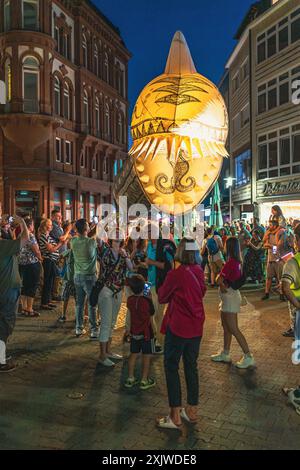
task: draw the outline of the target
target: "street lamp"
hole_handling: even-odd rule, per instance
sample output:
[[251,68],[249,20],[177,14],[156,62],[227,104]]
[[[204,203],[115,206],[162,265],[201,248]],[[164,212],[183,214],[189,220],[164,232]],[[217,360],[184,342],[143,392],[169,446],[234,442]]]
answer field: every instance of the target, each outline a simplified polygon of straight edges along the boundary
[[237,178],[229,177],[224,179],[226,182],[226,188],[229,189],[229,215],[230,225],[232,222],[232,189],[233,183],[236,179]]

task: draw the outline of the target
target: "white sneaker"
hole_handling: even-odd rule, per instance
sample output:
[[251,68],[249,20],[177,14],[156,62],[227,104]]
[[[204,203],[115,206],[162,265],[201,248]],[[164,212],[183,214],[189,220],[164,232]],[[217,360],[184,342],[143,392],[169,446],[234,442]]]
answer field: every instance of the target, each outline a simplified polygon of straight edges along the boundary
[[86,334],[88,332],[84,329],[76,329],[76,337],[80,337]]
[[108,356],[110,359],[121,360],[123,359],[123,356],[120,355],[115,353],[111,353],[109,354],[108,355]]
[[100,360],[99,363],[104,366],[107,367],[114,367],[115,365],[114,361],[113,363],[108,357],[103,361]]
[[90,339],[93,340],[97,340],[99,339],[99,335],[98,331],[92,331],[90,335]]
[[223,352],[221,352],[221,353],[213,355],[211,355],[211,359],[213,362],[217,362],[230,363],[232,362],[232,360],[230,356],[230,354],[227,354]]
[[237,368],[244,369],[255,366],[255,361],[253,355],[251,354],[252,355],[243,356],[235,365]]

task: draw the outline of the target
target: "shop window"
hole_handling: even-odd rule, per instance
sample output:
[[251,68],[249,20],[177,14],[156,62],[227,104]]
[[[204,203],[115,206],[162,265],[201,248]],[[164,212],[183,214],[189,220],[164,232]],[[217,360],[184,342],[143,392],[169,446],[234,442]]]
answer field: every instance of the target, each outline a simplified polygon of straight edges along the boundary
[[38,22],[39,14],[39,1],[37,0],[23,0],[22,4],[23,22],[23,29],[34,31],[34,30],[38,30],[39,26],[39,20]]
[[60,190],[56,190],[55,192],[54,190],[54,205],[53,209],[56,210],[61,211],[62,206],[61,201],[61,192]]
[[65,195],[65,219],[68,221],[72,221],[73,219],[73,200],[72,193],[68,192]]
[[24,113],[39,113],[39,64],[38,60],[34,57],[26,57],[23,63],[23,95]]

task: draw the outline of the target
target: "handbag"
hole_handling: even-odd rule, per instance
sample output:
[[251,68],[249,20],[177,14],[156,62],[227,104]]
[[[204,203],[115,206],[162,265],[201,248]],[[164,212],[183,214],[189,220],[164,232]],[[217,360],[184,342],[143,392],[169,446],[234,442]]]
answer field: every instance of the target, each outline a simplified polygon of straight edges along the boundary
[[109,271],[106,275],[106,277],[102,277],[98,279],[97,280],[91,291],[89,298],[89,302],[90,306],[95,307],[97,306],[100,293],[105,285],[106,282],[111,273],[113,272],[118,263],[120,259],[120,254],[117,260]]

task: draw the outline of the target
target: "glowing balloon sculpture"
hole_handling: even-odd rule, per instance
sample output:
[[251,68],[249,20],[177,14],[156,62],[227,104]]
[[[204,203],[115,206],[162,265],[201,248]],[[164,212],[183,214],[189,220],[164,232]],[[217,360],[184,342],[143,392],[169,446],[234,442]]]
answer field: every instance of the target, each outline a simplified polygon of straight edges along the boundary
[[204,199],[219,176],[224,156],[228,156],[225,146],[228,130],[228,115],[222,96],[215,85],[196,71],[188,46],[182,33],[177,31],[173,39],[166,66],[165,73],[152,80],[144,89],[137,100],[133,113],[131,129],[134,143],[129,153],[134,161],[134,169],[145,194],[149,202],[163,209],[165,213],[176,214],[188,212]]

